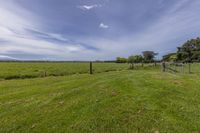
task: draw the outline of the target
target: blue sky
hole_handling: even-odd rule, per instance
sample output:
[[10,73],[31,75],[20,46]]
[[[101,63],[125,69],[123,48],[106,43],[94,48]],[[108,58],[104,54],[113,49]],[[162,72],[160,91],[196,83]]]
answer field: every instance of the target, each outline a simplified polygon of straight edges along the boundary
[[5,58],[29,60],[31,59],[36,60],[111,60],[118,56],[122,56],[127,57],[132,54],[139,54],[145,50],[152,50],[159,53],[160,57],[164,54],[176,51],[176,48],[190,38],[195,38],[199,36],[200,32],[200,19],[199,15],[200,11],[200,0],[0,0],[0,59]]

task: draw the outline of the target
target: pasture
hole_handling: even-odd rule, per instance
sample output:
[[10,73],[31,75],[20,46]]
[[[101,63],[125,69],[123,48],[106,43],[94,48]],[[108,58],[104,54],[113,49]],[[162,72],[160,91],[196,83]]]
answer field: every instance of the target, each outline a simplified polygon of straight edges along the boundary
[[[147,66],[143,68],[140,67],[134,70],[129,70],[129,64],[102,63],[94,64],[96,74],[92,75],[88,75],[88,63],[75,64],[69,63],[0,63],[0,76],[2,79],[0,82],[0,132],[4,133],[15,132],[53,132],[86,133],[90,132],[95,133],[132,133],[157,132],[174,132],[178,133],[199,132],[200,128],[200,75],[197,73],[188,74],[176,73],[162,73],[160,67],[153,67]],[[20,75],[36,75],[34,79],[20,79],[5,80],[7,76]],[[43,77],[38,75],[45,70],[49,76]],[[54,76],[55,72],[58,75]],[[196,68],[198,66],[194,64]]]
[[[77,74],[84,74],[89,73],[89,62],[79,63],[58,62],[0,62],[0,80],[5,79],[18,79],[35,78],[39,77],[58,76],[63,76]],[[93,72],[96,73],[106,72],[113,71],[117,71],[126,70],[130,68],[130,65],[128,64],[105,63],[104,63],[93,63]],[[153,66],[153,64],[146,64],[145,63],[144,68],[148,68]],[[139,69],[141,65],[137,65],[138,67]]]
[[[4,62],[0,63],[0,79],[12,79],[29,78],[33,78],[51,76],[60,76],[78,74],[89,73],[89,63],[75,63],[55,62],[57,63],[51,62],[25,62],[27,63],[21,62]],[[110,71],[115,71],[119,70],[128,69],[130,65],[126,64],[120,64],[116,65],[115,63],[93,63],[93,68],[95,73],[105,72]]]

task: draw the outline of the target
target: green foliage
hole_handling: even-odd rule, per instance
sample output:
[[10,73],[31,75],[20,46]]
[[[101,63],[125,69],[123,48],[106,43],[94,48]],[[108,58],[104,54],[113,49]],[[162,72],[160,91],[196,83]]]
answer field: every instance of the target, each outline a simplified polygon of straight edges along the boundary
[[142,63],[143,61],[143,57],[140,55],[131,55],[133,56],[129,56],[128,61],[130,63]]
[[116,59],[116,63],[127,63],[127,59],[123,57],[117,57]]
[[175,53],[171,53],[163,56],[163,61],[169,62],[173,62],[177,60],[177,54]]
[[143,51],[142,54],[143,52],[144,61],[148,63],[153,62],[156,55],[158,55],[158,53],[156,53],[153,51]]
[[189,40],[186,42],[180,47],[178,47],[177,56],[177,58],[179,61],[188,62],[200,61],[200,38],[195,38],[197,39],[193,39]]

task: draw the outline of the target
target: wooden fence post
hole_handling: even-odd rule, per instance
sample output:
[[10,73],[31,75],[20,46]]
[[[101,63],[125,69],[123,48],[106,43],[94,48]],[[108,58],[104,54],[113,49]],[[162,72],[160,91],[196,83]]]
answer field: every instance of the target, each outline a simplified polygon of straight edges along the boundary
[[166,70],[166,66],[165,62],[162,62],[162,71],[165,72]]
[[90,62],[90,74],[93,74],[92,62]]
[[175,72],[178,72],[176,68],[177,68],[177,64],[175,62],[174,67]]
[[45,78],[47,76],[47,72],[45,70],[44,74]]
[[189,74],[191,74],[191,63],[189,63]]
[[130,63],[130,69],[132,69],[133,71],[134,67],[134,63]]

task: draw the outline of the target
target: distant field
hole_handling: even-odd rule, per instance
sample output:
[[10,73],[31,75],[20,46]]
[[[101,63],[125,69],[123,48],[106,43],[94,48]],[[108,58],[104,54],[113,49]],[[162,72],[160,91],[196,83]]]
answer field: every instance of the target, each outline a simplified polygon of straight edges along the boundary
[[[200,132],[200,76],[197,74],[184,74],[163,73],[158,69],[147,69],[145,70],[133,70],[117,71],[104,73],[100,73],[92,75],[86,74],[57,77],[52,77],[29,79],[7,80],[0,81],[0,132],[5,133],[16,132],[14,133],[35,132],[56,132],[79,133],[149,133],[157,130],[161,132],[182,133]],[[64,65],[60,68],[65,68]]]
[[[89,73],[89,63],[47,63],[43,62],[39,63],[31,63],[25,62],[27,63],[21,62],[22,63],[18,62],[2,62],[4,63],[0,63],[0,78],[5,79],[25,78],[41,77],[48,76],[60,76],[67,75],[78,74]],[[96,73],[99,72],[110,71],[115,70],[128,69],[128,65],[126,64],[121,64],[109,63],[103,64],[105,63],[94,63],[93,65]]]
[[[42,62],[36,63],[38,62],[31,62],[33,63],[27,62],[0,62],[0,79],[11,79],[28,78],[32,78],[48,76],[62,76],[67,75],[78,74],[89,73],[89,63],[60,63],[56,62],[54,63],[50,62],[48,63]],[[93,63],[93,67],[94,73],[96,73],[112,71],[126,70],[129,69],[129,64],[125,64],[107,63]],[[150,66],[154,64],[152,64],[148,64],[144,66]]]

